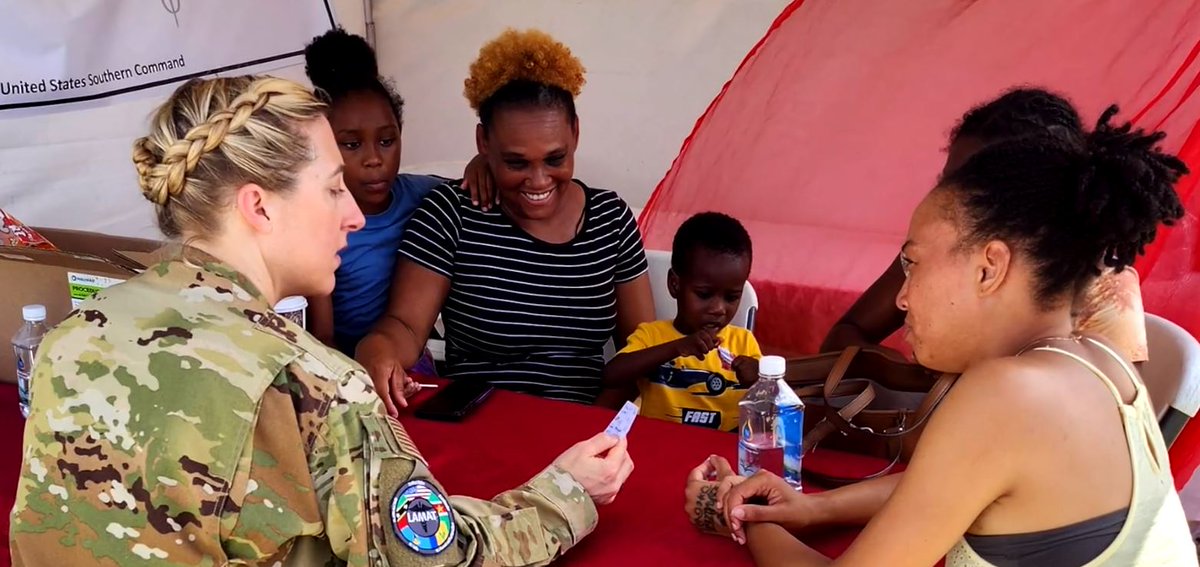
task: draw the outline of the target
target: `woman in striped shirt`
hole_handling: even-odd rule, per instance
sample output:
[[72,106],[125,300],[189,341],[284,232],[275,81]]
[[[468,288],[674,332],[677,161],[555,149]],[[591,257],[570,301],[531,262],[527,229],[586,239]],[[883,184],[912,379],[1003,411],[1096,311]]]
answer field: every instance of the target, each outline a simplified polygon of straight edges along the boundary
[[486,158],[497,188],[498,206],[485,209],[472,204],[470,195],[451,183],[434,189],[411,219],[403,240],[387,313],[357,348],[357,358],[369,371],[390,414],[404,404],[405,369],[416,361],[440,311],[447,330],[446,376],[456,379],[484,380],[499,387],[554,399],[614,406],[624,399],[626,392],[602,390],[603,347],[612,338],[619,349],[638,324],[652,320],[654,311],[640,234],[630,208],[612,191],[591,188],[572,177],[579,127],[573,100],[583,86],[583,68],[568,48],[541,31],[508,31],[482,48],[465,83],[465,95],[481,119],[476,132],[478,152]]

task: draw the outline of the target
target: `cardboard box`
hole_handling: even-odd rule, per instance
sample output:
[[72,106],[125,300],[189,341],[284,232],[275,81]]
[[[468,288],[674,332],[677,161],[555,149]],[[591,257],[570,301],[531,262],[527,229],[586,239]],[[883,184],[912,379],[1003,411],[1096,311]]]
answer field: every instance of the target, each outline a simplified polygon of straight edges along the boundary
[[111,262],[139,271],[160,261],[164,245],[163,241],[110,235],[92,232],[64,229],[32,227],[38,232],[63,251],[99,257]]
[[62,250],[57,252],[23,248],[0,247],[0,325],[0,382],[15,383],[15,361],[10,342],[22,324],[21,307],[30,304],[41,304],[47,307],[47,325],[51,327],[61,321],[78,303],[100,289],[128,279],[166,255],[163,242],[68,230],[35,228]]

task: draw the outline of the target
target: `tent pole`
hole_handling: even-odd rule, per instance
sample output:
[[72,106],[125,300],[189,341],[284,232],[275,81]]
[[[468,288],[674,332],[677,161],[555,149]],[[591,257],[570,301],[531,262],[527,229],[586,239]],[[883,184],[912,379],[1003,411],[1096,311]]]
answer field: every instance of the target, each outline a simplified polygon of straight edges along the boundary
[[373,16],[373,4],[372,0],[363,0],[363,8],[365,27],[365,38],[368,44],[373,48],[376,46],[375,31],[375,24]]

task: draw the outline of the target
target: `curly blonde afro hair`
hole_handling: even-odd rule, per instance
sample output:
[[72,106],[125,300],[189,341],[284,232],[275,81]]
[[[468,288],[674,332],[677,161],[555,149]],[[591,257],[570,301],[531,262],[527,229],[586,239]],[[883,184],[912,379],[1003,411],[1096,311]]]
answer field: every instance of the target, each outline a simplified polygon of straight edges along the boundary
[[569,48],[546,33],[536,29],[520,31],[510,28],[481,48],[477,58],[470,67],[468,78],[464,82],[464,95],[476,112],[486,100],[506,85],[514,81],[523,80],[559,88],[575,97],[579,95],[585,82],[585,69]]

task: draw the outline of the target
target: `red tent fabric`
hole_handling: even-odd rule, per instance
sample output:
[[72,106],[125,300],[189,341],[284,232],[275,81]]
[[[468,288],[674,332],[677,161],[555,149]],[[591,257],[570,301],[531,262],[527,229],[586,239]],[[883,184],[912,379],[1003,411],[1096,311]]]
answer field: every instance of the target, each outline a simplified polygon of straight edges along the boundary
[[[666,250],[679,223],[698,211],[719,210],[741,219],[753,237],[756,253],[752,276],[761,304],[756,334],[769,350],[813,353],[832,324],[895,257],[913,208],[933,184],[943,162],[947,134],[964,111],[1016,85],[1043,86],[1069,96],[1089,125],[1108,104],[1117,102],[1138,127],[1167,131],[1166,149],[1179,153],[1194,172],[1177,187],[1189,213],[1175,228],[1164,231],[1139,264],[1145,307],[1200,336],[1200,159],[1200,24],[1200,0],[930,0],[923,2],[876,2],[871,0],[793,1],[778,18],[700,119],[639,219],[648,248]],[[1200,462],[1200,451],[1181,451],[1182,439],[1173,451],[1177,477],[1185,481]],[[1183,435],[1200,446],[1200,425]]]
[[[762,342],[788,351],[812,352],[835,320],[895,256],[913,208],[932,185],[942,165],[947,134],[963,111],[1015,85],[1045,86],[1070,96],[1089,123],[1113,101],[1142,127],[1165,129],[1167,149],[1179,152],[1200,171],[1200,132],[1195,128],[1200,111],[1200,60],[1200,1],[1062,0],[875,2],[868,0],[797,2],[787,7],[702,117],[639,219],[649,248],[668,249],[676,227],[695,211],[720,210],[741,219],[753,236],[757,255],[752,278],[762,302],[758,333]],[[1189,206],[1189,216],[1178,228],[1163,235],[1141,264],[1147,307],[1200,335],[1200,311],[1180,299],[1200,293],[1197,218],[1200,208],[1193,175],[1179,186]]]

